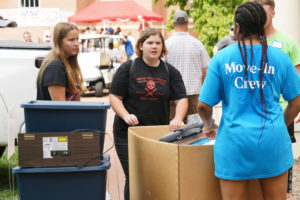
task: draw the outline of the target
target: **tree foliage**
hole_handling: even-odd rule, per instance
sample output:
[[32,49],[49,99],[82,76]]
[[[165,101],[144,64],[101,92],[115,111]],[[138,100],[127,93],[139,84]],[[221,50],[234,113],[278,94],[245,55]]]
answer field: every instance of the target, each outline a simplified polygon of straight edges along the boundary
[[[166,0],[164,7],[179,6],[181,10],[185,10],[192,19],[193,19],[194,25],[193,29],[198,33],[198,38],[204,45],[211,57],[213,55],[212,50],[215,44],[221,39],[229,33],[229,29],[233,24],[234,13],[237,6],[244,2],[248,0]],[[172,14],[169,18],[166,28],[169,30],[173,29],[173,22],[172,24],[173,15],[175,11],[172,11]],[[155,4],[160,0],[154,0]]]

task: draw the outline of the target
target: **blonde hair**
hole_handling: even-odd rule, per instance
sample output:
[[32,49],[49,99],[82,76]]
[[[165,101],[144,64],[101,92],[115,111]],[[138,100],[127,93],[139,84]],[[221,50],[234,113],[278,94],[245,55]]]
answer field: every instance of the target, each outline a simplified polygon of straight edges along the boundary
[[146,28],[146,29],[140,32],[140,35],[136,43],[135,50],[135,54],[136,52],[137,57],[141,57],[143,56],[143,52],[144,51],[140,50],[140,45],[142,45],[150,36],[157,35],[159,36],[162,42],[162,51],[160,57],[161,58],[167,55],[168,52],[165,43],[164,38],[159,30],[155,28]]
[[58,59],[63,63],[66,68],[67,75],[68,81],[68,92],[73,93],[79,92],[82,94],[86,89],[83,84],[83,78],[77,59],[77,55],[67,57],[62,49],[62,40],[66,37],[69,32],[75,30],[79,30],[76,25],[66,22],[62,22],[55,25],[53,33],[53,48],[50,52],[45,58],[42,65],[38,75],[38,80],[42,81],[42,79],[43,73],[48,66],[53,60]]

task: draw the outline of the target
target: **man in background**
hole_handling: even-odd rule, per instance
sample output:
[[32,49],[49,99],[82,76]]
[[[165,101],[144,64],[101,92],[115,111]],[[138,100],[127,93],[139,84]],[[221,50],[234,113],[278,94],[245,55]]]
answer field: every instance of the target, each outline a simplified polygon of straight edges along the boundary
[[29,42],[32,43],[33,41],[32,40],[31,33],[27,31],[26,30],[23,34],[23,37],[25,42]]
[[[188,108],[187,115],[190,115],[198,113],[197,109],[198,99],[199,93],[205,78],[207,66],[210,61],[210,58],[204,45],[197,39],[192,36],[188,33],[188,17],[185,11],[180,10],[175,13],[173,18],[174,28],[175,32],[166,42],[168,53],[166,57],[164,57],[164,61],[169,63],[179,70],[182,76],[185,85],[188,98]],[[174,118],[175,110],[175,103],[171,101],[170,106],[170,120]]]
[[236,43],[236,39],[235,39],[233,31],[234,27],[233,24],[230,28],[229,35],[228,35],[223,38],[215,45],[213,49],[213,53],[214,55],[220,50],[232,44]]
[[[276,48],[278,48],[285,52],[290,58],[293,64],[298,72],[299,75],[300,73],[300,50],[295,40],[275,29],[273,25],[273,19],[275,15],[275,4],[274,0],[251,0],[251,1],[259,3],[262,5],[266,13],[267,17],[266,23],[264,27],[267,38],[268,45],[270,45]],[[291,198],[292,188],[292,167],[289,171],[288,180],[288,187],[287,191],[288,195],[288,199]],[[288,126],[288,132],[289,132],[292,143],[296,142],[295,136],[294,133],[294,123],[290,123],[292,124]],[[281,95],[280,99],[280,103],[283,110],[286,108],[287,104]]]

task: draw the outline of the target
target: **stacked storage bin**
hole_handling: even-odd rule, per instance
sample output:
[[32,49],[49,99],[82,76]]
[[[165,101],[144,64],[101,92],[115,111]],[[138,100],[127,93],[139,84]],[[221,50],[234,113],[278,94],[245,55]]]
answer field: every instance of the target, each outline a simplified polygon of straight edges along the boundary
[[[110,167],[109,155],[105,154],[101,158],[99,166],[73,167],[63,167],[25,168],[15,167],[12,172],[17,175],[19,196],[21,200],[36,200],[40,199],[47,200],[64,200],[68,199],[77,200],[87,199],[91,200],[105,199],[106,183],[106,172]],[[24,108],[26,133],[59,132],[70,132],[84,130],[97,130],[101,132],[100,139],[100,154],[102,155],[104,143],[105,133],[104,135],[107,111],[110,107],[108,103],[100,102],[82,102],[60,101],[31,101],[20,106]]]

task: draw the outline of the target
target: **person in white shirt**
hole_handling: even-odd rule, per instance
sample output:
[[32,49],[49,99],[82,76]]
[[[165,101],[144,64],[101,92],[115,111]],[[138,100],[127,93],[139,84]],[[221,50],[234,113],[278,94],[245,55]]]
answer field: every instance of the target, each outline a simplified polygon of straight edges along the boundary
[[[166,40],[166,45],[168,52],[167,56],[164,57],[164,61],[172,65],[179,70],[182,76],[185,85],[188,98],[188,108],[187,115],[195,114],[198,113],[197,109],[198,99],[199,93],[205,78],[207,66],[210,61],[210,58],[204,45],[197,39],[192,36],[188,33],[188,17],[185,11],[180,10],[175,13],[173,18],[175,33],[170,38]],[[170,120],[173,119],[175,111],[175,106],[172,101],[170,104]],[[185,119],[186,122],[186,116]]]

